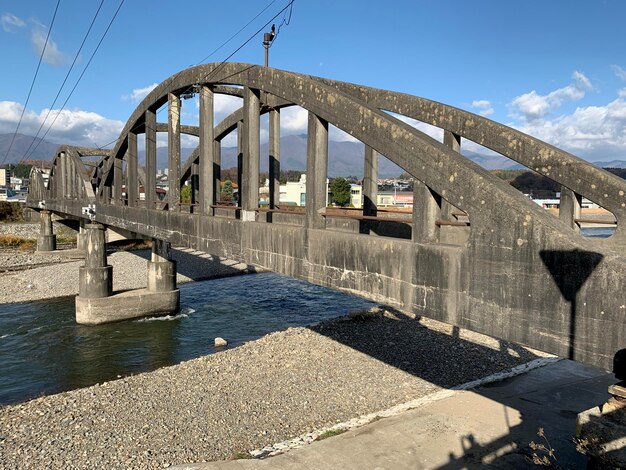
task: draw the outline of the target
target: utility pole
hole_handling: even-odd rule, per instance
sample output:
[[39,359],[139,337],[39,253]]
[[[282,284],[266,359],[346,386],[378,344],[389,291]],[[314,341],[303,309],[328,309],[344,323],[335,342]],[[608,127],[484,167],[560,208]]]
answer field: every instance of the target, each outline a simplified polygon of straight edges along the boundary
[[269,53],[269,48],[276,35],[275,32],[275,25],[273,24],[271,28],[271,32],[264,33],[263,46],[265,50],[265,58],[264,63],[265,67],[268,67]]

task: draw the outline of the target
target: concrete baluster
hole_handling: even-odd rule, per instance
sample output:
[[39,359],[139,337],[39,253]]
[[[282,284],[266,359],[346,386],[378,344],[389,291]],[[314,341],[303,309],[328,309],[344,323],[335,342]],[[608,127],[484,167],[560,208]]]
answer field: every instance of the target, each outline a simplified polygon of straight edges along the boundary
[[[443,143],[452,150],[458,153],[462,152],[461,151],[461,136],[449,131],[444,130],[444,134]],[[456,218],[453,216],[454,206],[444,199],[441,199],[441,218],[444,220],[452,220]]]
[[270,208],[275,209],[280,203],[280,109],[272,109],[269,114],[269,200]]
[[137,166],[138,162],[137,134],[133,132],[128,132],[128,145],[126,157],[127,165],[127,185],[126,189],[128,204],[131,207],[136,207],[138,203],[139,197],[138,170]]

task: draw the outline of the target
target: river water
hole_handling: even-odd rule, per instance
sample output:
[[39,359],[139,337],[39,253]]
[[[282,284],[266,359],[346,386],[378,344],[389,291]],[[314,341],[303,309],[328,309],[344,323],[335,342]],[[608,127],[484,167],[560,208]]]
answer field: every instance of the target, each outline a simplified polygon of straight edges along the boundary
[[183,284],[179,286],[181,291],[181,313],[174,316],[136,320],[97,326],[76,325],[74,318],[74,297],[26,303],[0,305],[0,404],[21,402],[35,397],[83,387],[125,376],[155,369],[215,352],[214,337],[227,338],[230,347],[291,326],[302,326],[345,314],[352,308],[370,308],[374,304],[361,298],[270,273],[262,273]]

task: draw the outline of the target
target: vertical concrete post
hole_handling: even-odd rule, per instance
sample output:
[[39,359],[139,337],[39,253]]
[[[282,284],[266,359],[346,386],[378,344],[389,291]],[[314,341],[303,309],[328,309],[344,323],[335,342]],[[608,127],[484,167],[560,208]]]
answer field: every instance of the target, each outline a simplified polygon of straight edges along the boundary
[[54,235],[52,221],[50,212],[46,210],[40,211],[40,234],[37,240],[37,251],[54,251],[56,248],[56,235]]
[[437,219],[441,219],[441,197],[419,180],[415,180],[414,184],[413,219],[413,241],[420,243],[438,242],[440,229],[436,224]]
[[156,134],[156,115],[154,111],[148,108],[145,113],[145,140],[146,162],[146,178],[144,190],[145,194],[146,207],[149,209],[155,209],[156,191]]
[[365,145],[364,166],[363,191],[363,215],[368,216],[377,216],[377,206],[376,206],[378,186],[377,182],[378,178],[378,154],[370,147]]
[[[200,198],[200,165],[195,160],[191,164],[191,175],[190,179],[191,189],[191,203],[194,205],[199,204]],[[198,209],[195,209],[194,212],[198,212]]]
[[324,216],[326,210],[328,190],[327,185],[328,143],[328,123],[309,111],[308,124],[307,151],[306,194],[306,228],[324,229],[326,226],[326,220]]
[[[461,151],[461,136],[447,130],[444,130],[444,134],[443,143],[452,150],[458,153],[462,152]],[[445,220],[454,220],[452,215],[454,208],[449,202],[442,198],[441,203],[441,218]]]
[[180,136],[180,98],[174,94],[170,93],[168,95],[168,194],[168,205],[170,211],[179,210],[180,196],[180,155],[181,151]]
[[200,213],[204,215],[211,215],[211,205],[215,204],[215,198],[214,158],[214,93],[211,86],[202,86],[200,90],[199,131],[199,148],[200,152],[199,159],[199,193]]
[[152,244],[152,252],[151,259],[148,263],[148,270],[147,289],[151,292],[169,292],[176,289],[176,262],[171,259],[171,246],[169,242],[157,239],[153,239]]
[[79,297],[84,298],[99,298],[111,296],[112,291],[112,266],[107,266],[107,260],[105,238],[105,226],[95,223],[85,224],[86,242],[85,265],[79,268]]
[[60,154],[61,166],[61,174],[62,176],[61,181],[62,189],[61,193],[63,198],[64,199],[68,198],[68,179],[67,160],[65,152]]
[[280,203],[280,109],[272,109],[269,114],[269,196],[270,208],[275,209]]
[[114,158],[114,162],[113,191],[113,196],[114,204],[120,205],[123,204],[122,195],[122,182],[123,178],[122,169],[122,160],[118,158]]
[[126,190],[128,202],[128,205],[132,207],[136,207],[139,199],[139,191],[138,178],[137,134],[133,132],[128,132],[128,143],[126,156],[127,166],[127,185]]
[[237,123],[237,177],[238,195],[237,204],[240,208],[242,205],[242,196],[243,174],[243,167],[244,145],[244,126],[242,120]]
[[570,189],[564,186],[561,186],[560,199],[559,218],[563,221],[570,227],[576,231],[580,231],[580,227],[576,221],[581,215],[582,199],[582,195],[576,193]]
[[242,187],[239,188],[242,204],[242,219],[245,221],[255,221],[259,198],[259,175],[260,153],[260,92],[245,86],[244,91],[244,136],[243,143],[244,147],[243,164],[243,178]]
[[79,219],[79,229],[77,237],[77,249],[84,251],[86,250],[87,234],[86,236],[85,223],[86,223],[85,219]]

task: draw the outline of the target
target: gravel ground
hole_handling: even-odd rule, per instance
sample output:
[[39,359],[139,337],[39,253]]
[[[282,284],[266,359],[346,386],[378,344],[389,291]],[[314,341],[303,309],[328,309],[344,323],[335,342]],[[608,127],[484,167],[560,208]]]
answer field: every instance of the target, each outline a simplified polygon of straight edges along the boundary
[[[71,259],[81,255],[75,249],[52,254],[25,252],[17,250],[1,250],[0,255],[0,303],[10,303],[37,300],[78,294],[78,283],[79,267],[84,264],[82,260]],[[177,282],[181,283],[214,277],[220,277],[254,271],[254,267],[187,249],[173,249],[171,257],[177,261]],[[111,252],[108,257],[108,263],[113,266],[113,290],[144,288],[147,282],[147,270],[146,261],[150,255],[149,250],[126,251]],[[49,264],[15,272],[11,270],[18,266],[35,266],[42,264]]]
[[529,361],[538,356],[528,350],[473,333],[456,330],[438,322],[414,319],[395,313],[386,312],[368,320],[338,319],[309,328],[294,328],[271,334],[237,348],[158,370],[90,387],[0,408],[0,468],[162,468],[170,465],[230,458],[237,452],[253,450],[358,416],[374,412]]

